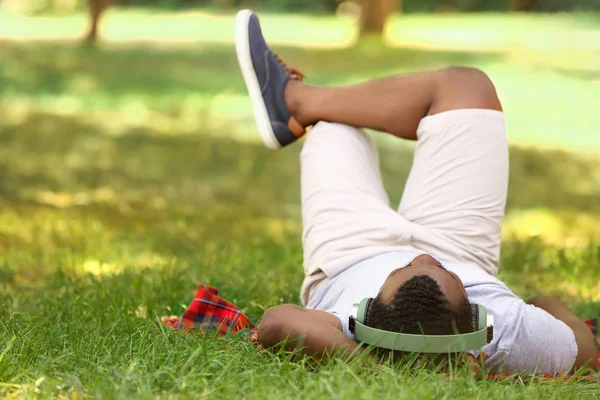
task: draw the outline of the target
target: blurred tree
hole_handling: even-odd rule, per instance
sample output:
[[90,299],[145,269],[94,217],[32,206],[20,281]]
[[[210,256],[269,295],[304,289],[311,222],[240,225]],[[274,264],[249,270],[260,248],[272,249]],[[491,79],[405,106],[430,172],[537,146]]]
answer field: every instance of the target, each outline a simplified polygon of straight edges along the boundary
[[480,0],[456,0],[456,6],[458,10],[465,11],[477,11],[482,9],[482,1]]
[[109,0],[88,0],[89,13],[90,17],[90,29],[86,39],[88,43],[95,43],[97,39],[98,33],[98,26],[102,15],[104,11],[108,8],[109,4]]
[[235,8],[236,4],[235,0],[213,0],[212,5],[218,8],[224,9],[228,9]]
[[375,34],[382,35],[386,21],[395,9],[396,2],[400,0],[359,0],[358,3],[361,8],[361,14],[359,31],[361,37],[371,34]]
[[535,2],[535,0],[508,0],[510,10],[515,11],[520,11],[529,9]]

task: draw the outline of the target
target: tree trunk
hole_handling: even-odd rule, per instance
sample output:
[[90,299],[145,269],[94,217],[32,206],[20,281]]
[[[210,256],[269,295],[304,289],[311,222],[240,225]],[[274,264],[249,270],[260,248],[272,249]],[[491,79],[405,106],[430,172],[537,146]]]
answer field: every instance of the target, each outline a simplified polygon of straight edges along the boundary
[[509,3],[509,7],[511,11],[523,11],[529,9],[535,2],[535,0],[509,0],[508,3]]
[[235,8],[235,1],[233,0],[213,0],[212,4],[217,8],[222,9],[230,9]]
[[394,10],[395,0],[359,0],[359,4],[361,8],[360,29],[360,37],[370,34],[376,34],[381,35],[384,30],[385,24],[388,18]]
[[98,33],[98,28],[101,17],[104,11],[108,8],[109,4],[109,0],[88,0],[89,11],[90,19],[90,29],[87,36],[86,40],[90,43],[95,43],[97,39]]

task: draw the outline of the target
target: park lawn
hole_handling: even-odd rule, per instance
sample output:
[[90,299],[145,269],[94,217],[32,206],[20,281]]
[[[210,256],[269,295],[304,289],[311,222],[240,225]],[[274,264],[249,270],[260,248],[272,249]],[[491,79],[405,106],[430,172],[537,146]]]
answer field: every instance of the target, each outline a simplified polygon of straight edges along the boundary
[[[172,135],[167,138],[149,129],[133,131],[116,138],[104,134],[98,127],[55,116],[40,117],[39,121],[22,129],[4,129],[0,132],[3,179],[0,231],[0,396],[51,398],[62,396],[113,398],[453,398],[526,399],[597,398],[600,394],[599,385],[570,383],[532,384],[524,382],[478,383],[469,378],[447,380],[426,371],[410,372],[399,366],[368,367],[331,362],[316,371],[304,362],[292,363],[289,356],[259,352],[235,339],[228,340],[169,332],[157,326],[159,316],[182,313],[200,282],[218,286],[223,296],[239,305],[256,322],[267,307],[286,302],[297,302],[302,269],[297,160],[299,146],[271,154],[260,145],[207,136]],[[544,293],[561,296],[583,317],[600,316],[599,280],[600,246],[587,242],[588,236],[570,235],[568,230],[553,243],[540,234],[532,236],[524,225],[523,238],[505,238],[500,276],[522,296]],[[567,191],[566,182],[578,184],[584,168],[599,168],[598,159],[583,160],[566,151],[547,156],[532,149],[513,148],[513,165],[527,164],[527,174],[512,181],[508,215],[527,212],[526,206],[582,216],[581,210],[588,210],[587,218],[597,222],[598,205],[581,193]],[[405,177],[410,160],[410,148],[382,149],[383,172],[388,184]],[[572,170],[549,167],[555,157],[577,166]],[[390,191],[397,200],[401,187]]]
[[[116,138],[105,134],[95,126],[77,125],[75,121],[48,115],[24,129],[3,129],[0,133],[3,179],[0,233],[0,396],[54,398],[58,396],[114,398],[440,398],[598,398],[600,389],[598,384],[502,382],[476,382],[468,378],[446,380],[427,371],[409,372],[398,366],[369,367],[330,362],[315,372],[306,362],[292,363],[289,356],[259,352],[235,338],[228,340],[169,332],[157,326],[159,316],[182,313],[200,282],[217,286],[224,297],[239,305],[256,322],[267,307],[286,302],[298,302],[302,260],[297,161],[299,146],[271,154],[260,145],[201,135],[161,135],[149,129],[134,131]],[[531,235],[524,225],[521,240],[510,236],[504,239],[500,276],[522,296],[544,293],[561,296],[583,317],[600,316],[599,288],[600,250],[598,242],[588,243],[589,236],[570,235],[568,230],[553,243],[542,235]],[[513,165],[528,164],[526,176],[516,177],[510,193],[509,216],[527,211],[518,204],[563,213],[589,211],[587,218],[597,221],[598,205],[580,193],[569,192],[560,182],[580,183],[582,168],[599,168],[598,159],[583,159],[562,151],[548,157],[534,149],[513,148]],[[384,177],[388,184],[407,175],[411,149],[400,147],[382,151]],[[578,166],[573,170],[547,167],[554,157]],[[396,200],[401,188],[390,190]],[[549,197],[552,190],[565,195]]]
[[[301,219],[299,204],[299,145],[272,154],[259,145],[231,44],[201,42],[177,46],[155,40],[145,44],[110,42],[97,49],[82,48],[72,41],[6,42],[0,48],[0,105],[0,392],[0,396],[43,398],[362,398],[449,398],[530,399],[599,398],[599,384],[503,382],[476,382],[469,377],[445,379],[428,371],[407,371],[401,366],[348,365],[332,360],[316,370],[307,360],[292,363],[290,355],[261,352],[235,338],[225,339],[173,333],[157,326],[159,316],[182,313],[200,283],[212,284],[257,322],[265,308],[287,302],[297,303],[302,274]],[[282,44],[281,52],[319,83],[346,83],[386,73],[462,63],[483,67],[498,80],[512,125],[511,178],[499,276],[522,297],[543,293],[562,297],[582,318],[600,316],[600,162],[597,118],[583,118],[597,95],[596,74],[571,67],[560,73],[547,66],[523,65],[524,60],[540,56],[539,52],[505,50],[388,48],[366,43],[354,48],[323,49]],[[376,135],[381,152],[382,173],[393,204],[397,204],[410,167],[412,146]],[[594,51],[576,53],[594,66]],[[563,48],[549,51],[565,65],[559,54],[573,54]],[[430,24],[444,26],[446,20],[430,17]],[[536,115],[545,115],[538,124],[529,121]],[[297,16],[298,23],[313,24]],[[356,67],[348,71],[346,59]]]

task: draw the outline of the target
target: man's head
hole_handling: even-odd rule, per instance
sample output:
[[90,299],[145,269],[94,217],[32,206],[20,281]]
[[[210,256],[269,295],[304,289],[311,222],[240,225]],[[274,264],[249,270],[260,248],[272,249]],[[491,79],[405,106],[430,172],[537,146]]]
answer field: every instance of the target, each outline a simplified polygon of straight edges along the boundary
[[[472,317],[472,310],[464,287],[457,275],[447,270],[434,257],[424,254],[413,259],[408,266],[394,270],[385,281],[377,297],[372,300],[365,323],[366,325],[383,330],[411,334],[448,335],[473,332]],[[448,372],[454,362],[466,365],[476,377],[480,377],[483,364],[488,355],[484,351],[476,358],[469,353],[455,354],[431,354],[423,353],[412,359],[411,364],[423,362],[437,370]],[[396,351],[391,353],[394,361],[410,354]],[[380,348],[377,353],[385,357],[390,353]]]
[[394,270],[385,281],[378,295],[372,302],[365,322],[368,326],[389,331],[416,334],[442,335],[473,332],[471,308],[463,285],[458,276],[444,268],[439,262],[429,255],[424,254],[415,258],[408,266]]

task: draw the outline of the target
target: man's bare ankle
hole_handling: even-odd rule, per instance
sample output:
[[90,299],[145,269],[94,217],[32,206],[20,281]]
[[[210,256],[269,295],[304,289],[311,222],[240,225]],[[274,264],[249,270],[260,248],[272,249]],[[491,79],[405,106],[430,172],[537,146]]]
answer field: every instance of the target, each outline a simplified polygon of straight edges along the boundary
[[306,111],[304,98],[306,98],[304,89],[308,86],[301,81],[290,79],[287,84],[284,90],[284,98],[286,106],[291,114],[303,127],[307,127],[313,124],[310,120]]

